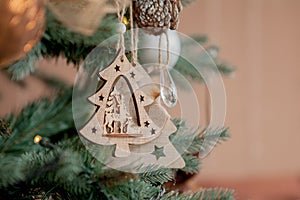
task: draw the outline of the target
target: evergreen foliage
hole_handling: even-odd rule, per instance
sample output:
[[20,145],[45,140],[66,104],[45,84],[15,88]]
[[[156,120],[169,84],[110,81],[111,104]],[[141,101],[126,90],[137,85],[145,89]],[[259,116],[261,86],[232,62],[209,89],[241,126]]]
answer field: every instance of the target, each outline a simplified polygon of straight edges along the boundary
[[[71,199],[150,199],[160,194],[164,183],[174,179],[174,174],[177,170],[160,168],[156,171],[148,172],[138,175],[138,176],[109,169],[90,155],[81,142],[74,127],[71,110],[71,89],[60,94],[54,100],[44,99],[33,103],[25,107],[19,115],[11,115],[0,121],[1,123],[0,149],[1,147],[0,160],[0,193],[3,198],[14,199],[33,199],[38,198]],[[196,153],[200,151],[203,140],[207,135],[214,135],[214,133],[208,134],[200,134],[199,137],[185,137],[190,128],[185,127],[187,123],[177,118],[174,122],[183,134],[176,133],[172,136],[174,145],[179,149],[174,139],[192,143],[183,155],[182,155],[187,165],[182,171],[189,173],[194,173],[199,171],[199,160]],[[199,196],[189,196],[177,193],[167,192],[159,198],[190,199],[195,199]],[[33,137],[39,133],[43,138],[39,145],[33,142]],[[227,193],[222,193],[217,189],[213,192],[223,197],[218,199],[231,199],[226,197]],[[207,197],[212,194],[206,191],[198,193]],[[225,139],[228,135],[225,131],[221,138]]]
[[[200,169],[201,163],[197,155],[204,147],[204,140],[206,145],[213,145],[220,136],[219,142],[226,140],[229,136],[228,129],[204,129],[199,133],[200,127],[191,127],[182,119],[177,119],[173,121],[177,128],[177,132],[171,135],[170,139],[185,161],[187,165],[182,169],[157,168],[157,170],[138,174],[125,173],[108,168],[92,156],[84,146],[79,138],[73,121],[72,110],[72,88],[67,87],[59,81],[44,76],[35,72],[35,63],[42,58],[55,58],[62,56],[77,67],[90,51],[102,41],[115,33],[116,15],[107,15],[102,21],[96,33],[92,36],[84,36],[70,31],[56,20],[48,10],[47,17],[46,30],[41,40],[24,59],[9,66],[7,71],[13,80],[21,80],[32,73],[43,81],[56,89],[57,93],[55,98],[44,98],[28,105],[17,115],[12,114],[0,120],[0,199],[93,199],[126,200],[147,199],[156,200],[160,199],[165,200],[173,199],[180,200],[233,200],[233,191],[225,189],[202,189],[198,192],[194,193],[183,194],[177,191],[169,191],[164,184],[175,179],[175,174],[180,171],[189,174],[197,173]],[[175,68],[185,75],[197,80],[201,80],[200,75],[195,75],[193,66],[181,59]],[[232,73],[232,68],[215,58],[219,69],[225,74]],[[207,44],[207,37],[197,35],[194,39],[203,44]],[[39,134],[42,138],[38,144],[34,143],[34,139]],[[188,4],[194,0],[182,0],[183,6]],[[189,145],[188,149],[182,148]],[[102,156],[106,156],[105,151]]]
[[47,13],[46,29],[40,42],[36,45],[34,49],[30,51],[25,58],[15,63],[8,67],[8,72],[10,73],[13,80],[21,80],[31,73],[35,72],[35,63],[41,58],[56,58],[62,56],[66,58],[68,63],[73,63],[77,67],[80,63],[87,55],[93,49],[104,40],[113,35],[116,34],[115,25],[117,23],[117,19],[115,15],[109,15],[105,16],[95,34],[91,36],[85,36],[71,31],[67,28],[62,25],[59,21],[57,21],[53,15],[49,10]]
[[[95,34],[91,36],[85,36],[71,31],[65,27],[48,11],[47,16],[46,29],[40,42],[29,52],[25,58],[15,63],[8,67],[8,72],[13,80],[21,80],[35,71],[35,63],[42,58],[56,58],[60,56],[67,58],[67,63],[72,63],[76,68],[94,48],[103,41],[111,36],[116,34],[116,27],[117,19],[116,15],[108,15],[103,18],[99,27]],[[201,76],[192,65],[181,57],[174,68],[182,74],[196,80],[202,80]],[[230,75],[234,70],[235,68],[221,60],[217,57],[213,57],[219,71],[226,75]],[[202,45],[207,46],[207,50],[216,47],[214,46],[208,46],[208,40],[207,36],[196,35],[192,38]],[[189,44],[181,44],[185,46]],[[196,57],[200,55],[193,55]]]
[[187,6],[196,0],[182,0],[181,2],[183,6]]

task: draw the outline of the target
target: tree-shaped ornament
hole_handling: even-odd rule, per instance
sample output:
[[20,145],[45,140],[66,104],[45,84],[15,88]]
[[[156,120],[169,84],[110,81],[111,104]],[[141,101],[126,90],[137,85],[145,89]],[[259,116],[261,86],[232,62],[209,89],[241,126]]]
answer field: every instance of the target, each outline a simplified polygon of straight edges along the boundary
[[113,158],[127,158],[126,162],[132,158],[134,160],[138,159],[142,165],[158,165],[166,167],[181,168],[185,165],[184,161],[169,139],[169,136],[176,131],[176,127],[172,122],[169,115],[164,108],[160,105],[159,90],[145,70],[138,63],[134,68],[121,49],[112,63],[105,69],[99,72],[99,76],[104,82],[101,88],[88,98],[97,108],[94,114],[86,124],[80,131],[80,134],[89,141],[99,145],[115,145]]

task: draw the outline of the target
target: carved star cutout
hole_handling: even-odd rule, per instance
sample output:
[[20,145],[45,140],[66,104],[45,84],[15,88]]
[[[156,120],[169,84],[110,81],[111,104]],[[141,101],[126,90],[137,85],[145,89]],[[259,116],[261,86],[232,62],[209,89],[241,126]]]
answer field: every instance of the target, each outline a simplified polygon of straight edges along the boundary
[[146,127],[149,127],[150,123],[147,121],[145,121],[144,124]]
[[116,72],[120,71],[120,66],[116,65],[115,68]]
[[142,95],[140,95],[140,102],[143,102],[144,100],[144,96]]
[[163,147],[159,147],[155,145],[155,147],[154,145],[155,149],[151,154],[155,156],[156,158],[157,161],[160,157],[165,157],[166,155],[164,153],[164,147],[162,146]]
[[156,130],[152,128],[151,132],[151,136],[152,135],[156,134]]
[[133,72],[130,73],[131,78],[133,78],[134,79],[136,74]]
[[103,101],[104,100],[104,96],[101,94],[99,97],[99,101]]
[[97,130],[94,126],[92,129],[92,133],[96,134],[95,133],[97,132]]

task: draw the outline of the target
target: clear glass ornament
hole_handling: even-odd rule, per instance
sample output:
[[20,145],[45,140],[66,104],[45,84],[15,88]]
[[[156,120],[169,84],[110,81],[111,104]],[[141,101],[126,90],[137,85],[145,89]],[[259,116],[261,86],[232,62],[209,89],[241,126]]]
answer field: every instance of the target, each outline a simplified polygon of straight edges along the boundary
[[169,107],[174,107],[176,104],[178,99],[176,86],[173,80],[171,75],[170,75],[169,71],[166,66],[162,66],[160,70],[160,95],[165,105]]
[[[197,93],[202,93],[196,85],[175,67],[170,72],[166,68],[166,64],[162,70],[158,61],[154,63],[143,64],[144,69],[154,68],[150,74],[154,84],[162,95],[161,100],[168,106],[173,105],[173,109],[166,109],[172,119],[183,119],[190,129],[185,126],[179,126],[176,134],[172,135],[172,142],[180,154],[186,152],[194,138],[198,137],[200,124],[200,113],[201,107]],[[99,72],[105,69],[109,66],[116,56],[117,51],[116,47],[119,40],[119,34],[116,34],[101,43],[87,56],[78,72],[73,92],[73,115],[76,128],[80,131],[94,114],[97,108],[87,100],[89,97],[101,88],[105,81],[99,78]],[[183,67],[192,67],[195,71],[196,75],[202,77],[203,81],[206,85],[210,95],[211,118],[207,129],[223,127],[224,123],[226,107],[226,96],[221,76],[219,73],[211,55],[195,41],[184,34],[178,33],[182,45],[181,48],[179,59],[190,64],[190,66],[180,65]],[[149,154],[149,152],[144,152],[144,148],[135,149],[136,153],[130,159],[113,157],[115,145],[96,145],[88,141],[81,137],[82,141],[90,153],[97,159],[108,167],[119,170],[132,173],[141,173],[148,169],[139,166],[144,162],[143,154]],[[206,138],[203,143],[203,149],[200,153],[200,157],[203,158],[211,151],[218,140],[217,139],[222,132],[218,131],[215,135],[216,140],[212,142]],[[124,34],[124,38],[126,53],[130,59],[130,50],[135,50],[141,52],[142,48],[131,49],[132,45],[130,38],[132,30],[127,30]],[[142,79],[137,81],[141,88],[153,95],[157,97],[159,93],[152,93],[147,89],[148,85],[142,85]],[[150,106],[147,112],[151,115],[162,115]],[[170,49],[170,54],[179,54]],[[163,122],[153,119],[158,125]],[[182,143],[182,138],[188,139]],[[179,121],[173,120],[177,123],[182,123]],[[163,48],[163,53],[167,50]],[[174,156],[174,160],[178,159]]]

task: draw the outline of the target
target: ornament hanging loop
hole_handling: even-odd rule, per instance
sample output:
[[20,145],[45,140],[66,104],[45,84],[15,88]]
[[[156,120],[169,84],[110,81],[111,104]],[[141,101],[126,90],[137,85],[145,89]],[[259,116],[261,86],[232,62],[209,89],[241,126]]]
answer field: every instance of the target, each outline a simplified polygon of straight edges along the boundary
[[133,66],[137,66],[136,65],[138,61],[137,60],[137,54],[138,44],[137,46],[138,38],[138,28],[134,29],[133,16],[133,5],[132,0],[130,2],[130,21],[131,37],[131,46],[132,58],[132,62]]
[[[168,66],[170,62],[169,42],[168,33],[164,30],[159,39],[159,53],[158,57],[159,61],[160,77],[160,94],[163,101],[165,105],[169,107],[173,107],[176,105],[177,101],[177,91],[176,86],[168,70]],[[166,64],[163,63],[162,46],[162,38],[164,34],[166,38],[167,48],[167,59]]]
[[[169,37],[167,31],[167,29],[165,29],[159,37],[159,53],[158,57],[159,63],[159,67],[160,69],[164,67],[168,68],[166,67],[169,65],[170,61],[170,56],[169,45],[170,47],[169,42]],[[166,39],[166,47],[167,47],[166,51],[167,55],[166,59],[166,64],[163,64],[162,42],[163,35],[165,35]]]
[[118,22],[119,22],[118,25],[117,30],[119,34],[119,39],[117,45],[117,49],[120,49],[121,53],[124,54],[125,54],[125,47],[124,34],[126,31],[126,25],[122,22],[125,14],[126,4],[126,0],[115,0],[115,3],[117,8]]

